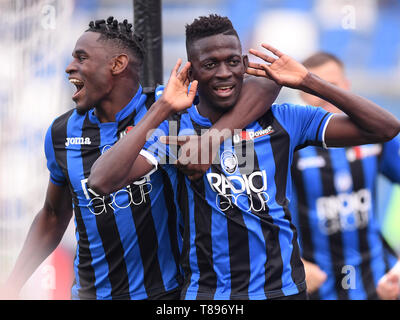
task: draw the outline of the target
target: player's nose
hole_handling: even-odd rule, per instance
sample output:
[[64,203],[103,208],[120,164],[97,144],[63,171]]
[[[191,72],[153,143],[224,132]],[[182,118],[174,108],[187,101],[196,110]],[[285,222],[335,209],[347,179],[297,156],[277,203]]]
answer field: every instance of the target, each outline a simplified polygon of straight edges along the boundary
[[70,74],[77,71],[77,68],[76,68],[74,60],[72,60],[66,68],[65,71],[66,73]]
[[219,66],[215,75],[220,78],[228,78],[232,75],[232,71],[230,69],[225,63],[221,63]]

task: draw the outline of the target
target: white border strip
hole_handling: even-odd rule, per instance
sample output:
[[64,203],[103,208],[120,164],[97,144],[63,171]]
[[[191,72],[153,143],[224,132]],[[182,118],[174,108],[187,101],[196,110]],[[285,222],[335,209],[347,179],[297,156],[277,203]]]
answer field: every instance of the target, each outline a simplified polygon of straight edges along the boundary
[[[138,153],[141,155],[146,158],[149,162],[151,164],[155,166],[155,171],[158,167],[158,162],[157,160],[152,154],[147,151],[143,149]],[[153,173],[153,170],[152,171]]]
[[328,149],[328,148],[325,141],[325,132],[328,125],[330,121],[334,115],[335,114],[331,114],[326,121],[323,129],[322,136],[322,142],[323,148]]

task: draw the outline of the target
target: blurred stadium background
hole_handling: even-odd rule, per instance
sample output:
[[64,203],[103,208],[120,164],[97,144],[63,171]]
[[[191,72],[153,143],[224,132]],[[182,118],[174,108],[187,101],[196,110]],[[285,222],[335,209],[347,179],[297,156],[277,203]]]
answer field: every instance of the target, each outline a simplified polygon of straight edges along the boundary
[[[2,147],[0,154],[0,284],[10,271],[21,248],[31,222],[43,203],[48,180],[43,145],[46,130],[55,117],[74,106],[71,98],[73,89],[64,71],[71,57],[72,50],[78,37],[86,28],[90,20],[106,18],[111,15],[118,19],[133,20],[133,0],[0,0],[0,140]],[[267,42],[299,60],[318,50],[324,50],[335,54],[344,61],[354,91],[371,99],[400,117],[400,0],[394,0],[230,0],[162,0],[163,72],[165,82],[178,57],[186,58],[184,41],[184,25],[191,22],[196,16],[218,13],[230,17],[239,33],[245,52],[251,47],[259,47],[260,42]],[[58,249],[44,262],[27,284],[22,293],[23,299],[69,299],[72,278],[72,263],[75,247],[74,226],[72,222]],[[400,252],[400,190],[381,177],[378,187],[379,220],[385,237]],[[279,97],[279,101],[297,102],[299,98],[294,90],[284,89]]]

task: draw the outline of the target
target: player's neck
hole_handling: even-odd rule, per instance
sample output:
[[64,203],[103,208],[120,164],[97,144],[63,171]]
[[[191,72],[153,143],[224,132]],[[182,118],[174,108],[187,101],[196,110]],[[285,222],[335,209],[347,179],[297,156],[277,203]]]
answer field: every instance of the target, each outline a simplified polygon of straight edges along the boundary
[[103,99],[99,105],[95,107],[95,111],[94,112],[96,116],[101,123],[111,122],[115,122],[116,114],[126,107],[131,100],[136,94],[139,86],[138,84],[135,86],[130,86],[129,88],[122,86],[116,86],[108,96],[104,99]]
[[[210,120],[211,123],[213,124],[219,120],[223,115],[224,113],[223,111],[219,111],[217,108],[207,103],[203,101],[204,102],[201,102],[197,105],[197,109],[200,115]],[[201,101],[201,97],[200,96],[200,101]]]

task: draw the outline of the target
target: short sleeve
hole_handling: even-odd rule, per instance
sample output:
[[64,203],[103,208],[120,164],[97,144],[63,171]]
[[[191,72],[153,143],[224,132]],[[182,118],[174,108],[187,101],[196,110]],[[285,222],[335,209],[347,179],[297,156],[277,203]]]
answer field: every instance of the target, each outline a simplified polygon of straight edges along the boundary
[[379,167],[380,172],[386,176],[390,180],[393,182],[400,183],[400,137],[399,135],[391,140],[383,144],[383,148],[382,153],[380,160]]
[[308,145],[313,145],[326,147],[325,140],[325,130],[333,114],[324,110],[324,109],[318,107],[287,104],[280,105],[273,105],[272,109],[275,117],[279,120],[288,132],[297,149]]
[[64,174],[60,168],[56,160],[53,144],[52,137],[52,126],[50,126],[46,133],[44,146],[46,159],[47,161],[47,167],[50,173],[50,179],[52,183],[61,186],[61,185],[65,185],[66,181],[66,178]]
[[168,120],[164,120],[158,128],[149,133],[150,137],[148,137],[144,146],[140,154],[148,159],[151,163],[155,165],[155,161],[160,164],[164,164],[168,163],[169,155],[169,147],[167,144],[163,143],[159,140],[161,136],[168,136],[169,130],[169,124]]

